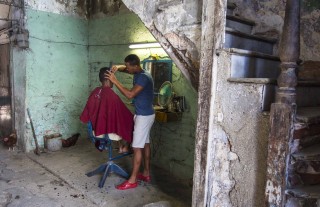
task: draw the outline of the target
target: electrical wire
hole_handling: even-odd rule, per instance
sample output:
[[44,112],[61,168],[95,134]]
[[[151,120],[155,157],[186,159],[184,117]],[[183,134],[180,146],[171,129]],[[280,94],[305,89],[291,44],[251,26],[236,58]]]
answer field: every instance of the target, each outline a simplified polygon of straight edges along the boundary
[[55,41],[51,40],[43,39],[33,36],[28,36],[31,38],[36,39],[42,41],[48,42],[50,43],[65,44],[69,44],[83,46],[87,47],[89,45],[77,43],[64,41],[59,42],[61,41]]
[[133,43],[120,43],[110,44],[98,45],[82,44],[73,42],[63,41],[56,41],[52,40],[44,39],[34,36],[28,36],[31,38],[51,43],[66,44],[72,44],[77,45],[90,47],[99,46],[103,47],[104,45],[105,47],[112,46],[120,46],[118,45],[126,46],[131,44]]
[[116,43],[114,44],[110,44],[96,45],[92,44],[92,45],[89,44],[88,46],[90,47],[90,46],[94,46],[99,47],[99,46],[103,47],[106,46],[104,47],[113,46],[126,46],[131,44],[133,43]]

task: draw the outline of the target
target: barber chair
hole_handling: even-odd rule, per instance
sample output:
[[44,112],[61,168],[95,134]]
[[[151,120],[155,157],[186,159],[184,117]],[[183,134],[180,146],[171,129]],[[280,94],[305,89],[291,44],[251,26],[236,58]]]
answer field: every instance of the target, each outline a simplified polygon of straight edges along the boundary
[[115,173],[127,179],[129,178],[129,174],[127,172],[114,162],[116,160],[129,155],[133,153],[127,152],[129,153],[124,153],[120,155],[113,157],[112,152],[113,151],[112,146],[112,141],[109,137],[107,133],[101,138],[94,136],[94,134],[91,122],[88,122],[87,126],[88,128],[88,132],[90,140],[95,144],[98,149],[98,150],[102,151],[106,150],[108,153],[108,161],[105,163],[101,165],[96,169],[86,174],[89,178],[90,177],[97,174],[103,173],[103,176],[100,181],[98,186],[101,188],[104,186],[105,181],[107,177],[110,173]]

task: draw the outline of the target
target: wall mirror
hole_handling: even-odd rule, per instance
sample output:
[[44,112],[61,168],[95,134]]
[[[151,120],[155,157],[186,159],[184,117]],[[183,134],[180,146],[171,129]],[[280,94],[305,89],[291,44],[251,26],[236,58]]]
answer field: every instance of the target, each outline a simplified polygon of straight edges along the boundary
[[154,81],[154,90],[155,94],[159,94],[159,90],[162,84],[167,81],[172,82],[172,60],[170,59],[146,59],[142,61],[143,65],[143,68],[149,72],[151,74]]

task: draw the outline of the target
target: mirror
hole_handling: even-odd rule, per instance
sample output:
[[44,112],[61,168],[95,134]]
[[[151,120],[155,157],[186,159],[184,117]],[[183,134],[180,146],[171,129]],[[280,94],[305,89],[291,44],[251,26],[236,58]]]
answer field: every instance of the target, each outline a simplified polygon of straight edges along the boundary
[[170,59],[158,59],[160,60],[154,59],[146,59],[142,61],[143,64],[143,68],[148,71],[151,75],[154,81],[154,90],[155,94],[159,94],[158,93],[162,84],[167,81],[170,82],[172,82],[172,60]]

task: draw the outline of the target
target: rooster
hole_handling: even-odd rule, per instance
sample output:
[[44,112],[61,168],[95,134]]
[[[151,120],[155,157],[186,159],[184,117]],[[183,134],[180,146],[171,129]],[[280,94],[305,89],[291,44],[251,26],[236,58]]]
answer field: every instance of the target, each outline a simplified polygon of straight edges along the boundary
[[60,140],[62,141],[62,146],[65,147],[69,147],[75,145],[80,135],[80,133],[75,133],[77,134],[74,134],[70,137],[69,138],[64,140],[65,139]]
[[9,152],[10,151],[12,147],[12,151],[14,151],[14,147],[15,147],[17,142],[17,138],[16,131],[15,131],[8,136],[9,137],[4,137],[3,140],[3,144],[9,148]]

